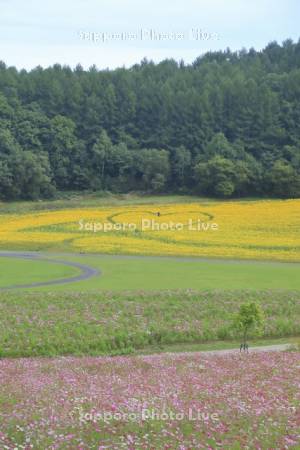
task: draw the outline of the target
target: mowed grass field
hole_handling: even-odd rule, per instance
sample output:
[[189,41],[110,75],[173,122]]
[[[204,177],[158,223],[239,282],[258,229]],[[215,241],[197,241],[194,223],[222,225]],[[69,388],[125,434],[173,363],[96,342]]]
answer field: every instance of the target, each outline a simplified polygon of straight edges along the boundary
[[[43,257],[53,259],[80,263],[99,270],[99,274],[87,280],[58,285],[30,288],[36,291],[75,291],[79,292],[105,290],[117,291],[130,290],[143,290],[148,291],[174,289],[187,289],[202,290],[217,289],[221,290],[244,289],[300,289],[300,264],[294,263],[238,261],[204,260],[164,257],[148,257],[116,256],[65,255],[45,253]],[[79,269],[45,261],[24,260],[0,256],[0,288],[23,284],[56,280],[78,275]]]
[[44,261],[35,261],[4,257],[0,257],[0,288],[9,287],[15,285],[21,285],[33,283],[44,282],[72,277],[78,275],[80,271],[76,268],[60,264]]

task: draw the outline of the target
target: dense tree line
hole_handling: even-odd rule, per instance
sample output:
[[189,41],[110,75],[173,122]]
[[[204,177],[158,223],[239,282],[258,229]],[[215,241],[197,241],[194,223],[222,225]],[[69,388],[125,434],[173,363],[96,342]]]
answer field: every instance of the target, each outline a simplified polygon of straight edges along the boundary
[[38,67],[28,72],[0,63],[0,198],[5,199],[31,199],[54,196],[57,190],[94,190],[190,193],[223,197],[250,196],[300,197],[300,44],[287,40],[282,45],[272,42],[262,51],[249,50],[206,53],[189,65],[166,60],[158,64],[145,60],[129,69],[123,69],[98,71],[94,65],[86,72],[79,64],[74,70],[57,64],[47,69]]

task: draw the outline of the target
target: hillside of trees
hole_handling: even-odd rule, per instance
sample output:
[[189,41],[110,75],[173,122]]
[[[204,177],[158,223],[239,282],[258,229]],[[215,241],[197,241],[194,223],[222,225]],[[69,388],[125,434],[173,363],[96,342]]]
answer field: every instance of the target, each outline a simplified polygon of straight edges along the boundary
[[247,50],[208,53],[188,65],[168,59],[158,64],[145,60],[129,69],[106,70],[98,71],[95,65],[86,71],[79,65],[73,70],[66,66],[56,65],[45,69],[38,67],[30,71],[20,70],[0,62],[0,198],[4,200],[50,198],[58,191],[106,190],[114,192],[185,193],[206,195],[225,198],[248,196],[300,197],[300,39],[297,44],[287,39],[282,45],[272,41],[263,51]]

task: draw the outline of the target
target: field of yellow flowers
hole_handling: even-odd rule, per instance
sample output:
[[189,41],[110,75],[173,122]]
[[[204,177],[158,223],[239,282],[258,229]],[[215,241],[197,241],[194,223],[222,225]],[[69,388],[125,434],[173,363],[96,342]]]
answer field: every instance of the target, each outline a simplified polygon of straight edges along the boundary
[[287,200],[283,201],[261,200],[262,201],[236,202],[187,203],[183,204],[124,205],[107,207],[53,210],[23,214],[8,214],[0,215],[0,249],[44,250],[48,249],[90,253],[187,256],[288,261],[300,261],[300,200]]

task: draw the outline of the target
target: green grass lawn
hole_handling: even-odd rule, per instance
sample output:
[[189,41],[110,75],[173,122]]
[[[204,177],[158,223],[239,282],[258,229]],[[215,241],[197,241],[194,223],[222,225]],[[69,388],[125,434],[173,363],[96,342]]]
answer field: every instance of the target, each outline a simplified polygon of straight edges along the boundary
[[[51,291],[58,290],[76,290],[80,291],[93,290],[112,290],[116,291],[129,290],[189,289],[220,289],[224,290],[233,289],[300,289],[300,264],[292,263],[283,263],[209,260],[188,260],[183,258],[114,256],[77,256],[73,255],[59,256],[55,254],[53,258],[82,263],[100,270],[101,274],[88,280],[64,285],[51,286]],[[53,270],[53,278],[57,277],[58,266],[48,264],[46,270],[41,261],[40,265],[41,277],[47,272],[47,278]],[[24,271],[27,264],[27,273],[31,275],[31,261],[24,262]],[[47,287],[35,288],[48,291]],[[47,253],[49,259],[51,254]]]
[[19,285],[37,282],[41,282],[65,278],[75,276],[79,273],[78,269],[59,264],[43,261],[37,261],[17,259],[16,258],[0,257],[0,288],[13,285]]
[[[80,262],[86,265],[99,269],[101,274],[88,280],[63,285],[51,286],[51,291],[58,290],[112,290],[116,291],[129,290],[188,289],[220,289],[224,290],[233,289],[267,289],[271,287],[275,289],[300,289],[300,264],[288,263],[206,260],[191,260],[182,258],[107,256],[82,256],[68,255],[64,256],[55,254],[52,259],[60,259],[73,262]],[[13,258],[0,258],[0,287],[19,284],[52,280],[76,275],[80,272],[75,268],[44,261],[20,260]],[[48,287],[33,288],[48,291]],[[49,252],[46,257],[52,258]]]

